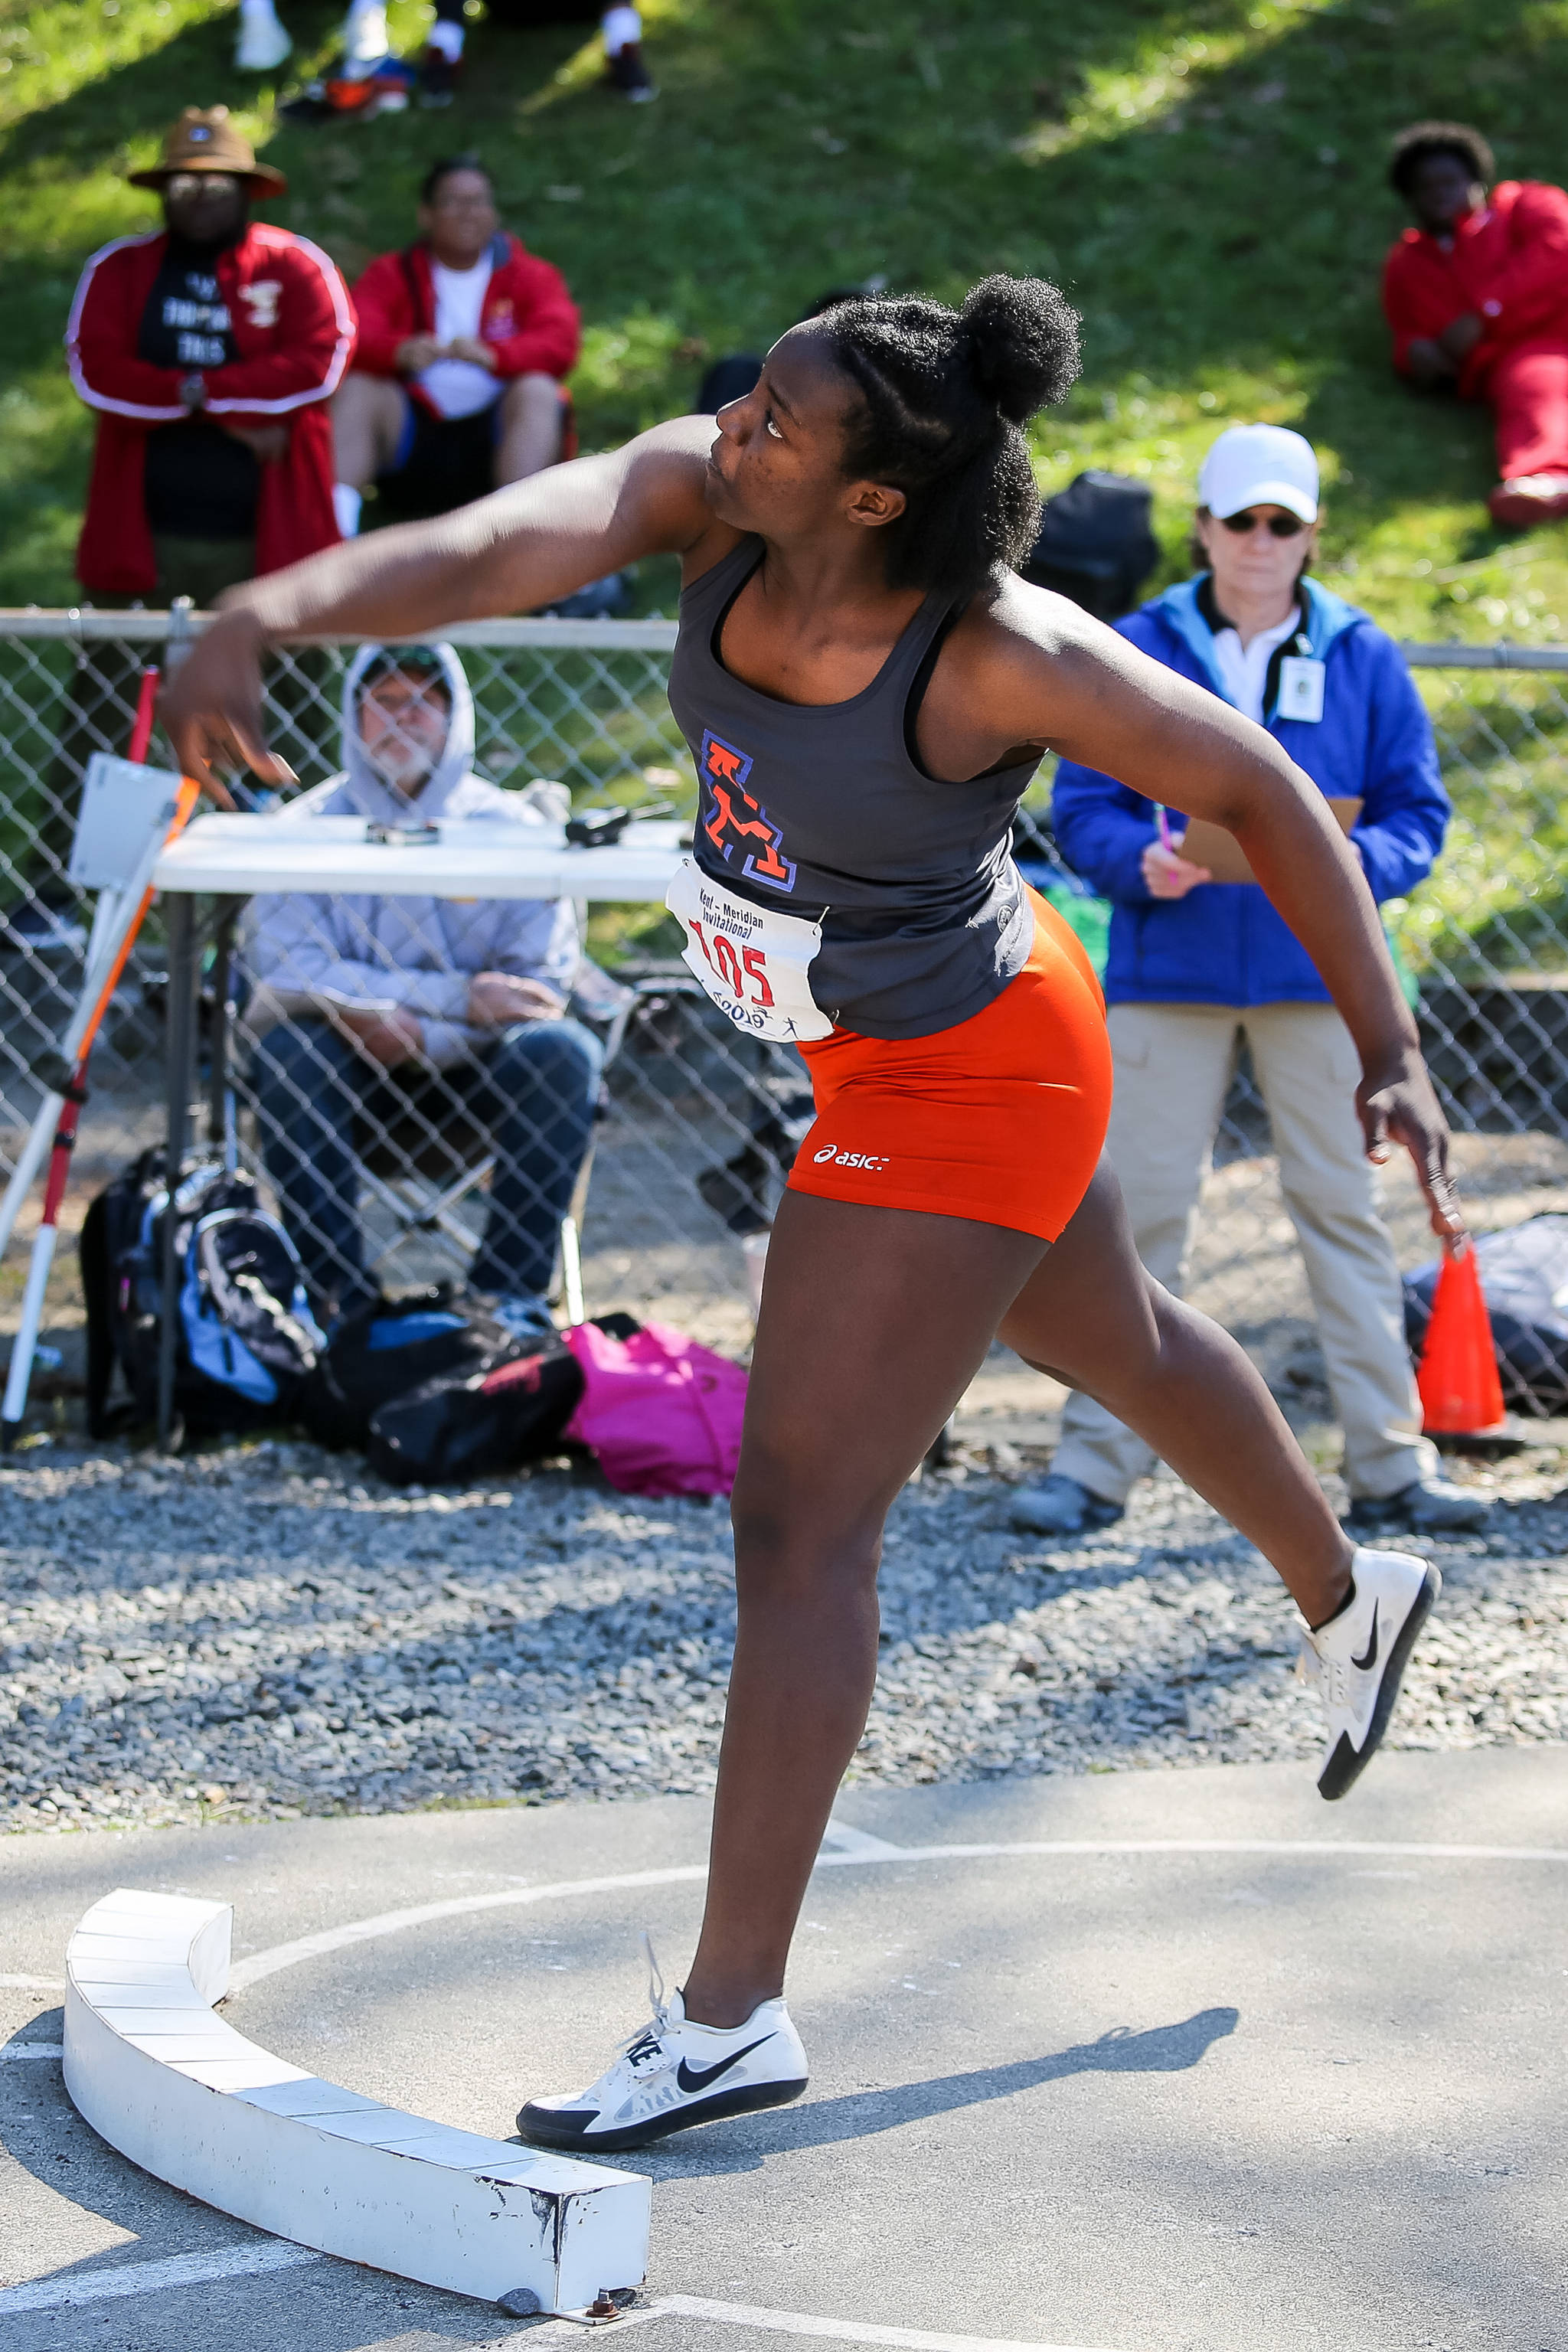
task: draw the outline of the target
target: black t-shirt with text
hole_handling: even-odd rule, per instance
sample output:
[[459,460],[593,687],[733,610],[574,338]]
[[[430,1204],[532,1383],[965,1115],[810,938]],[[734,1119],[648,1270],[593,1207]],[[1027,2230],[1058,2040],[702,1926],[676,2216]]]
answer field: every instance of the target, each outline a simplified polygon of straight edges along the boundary
[[[149,527],[156,534],[203,540],[242,540],[254,536],[260,467],[251,449],[215,423],[201,415],[156,428],[148,436],[143,494]],[[147,362],[187,373],[206,372],[238,359],[230,316],[215,272],[219,248],[194,247],[172,237],[141,317],[137,355]]]

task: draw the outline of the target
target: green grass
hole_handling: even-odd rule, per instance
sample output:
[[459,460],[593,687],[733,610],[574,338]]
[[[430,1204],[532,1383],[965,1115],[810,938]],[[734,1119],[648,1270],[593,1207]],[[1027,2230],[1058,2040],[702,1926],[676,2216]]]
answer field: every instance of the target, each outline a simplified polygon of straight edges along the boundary
[[[64,603],[91,431],[65,379],[58,341],[79,266],[102,238],[152,223],[152,201],[123,184],[183,103],[228,100],[292,183],[268,216],[315,234],[350,272],[409,233],[415,182],[432,155],[471,142],[493,164],[510,222],[567,272],[588,321],[577,390],[586,446],[602,446],[690,401],[704,352],[765,342],[826,285],[873,273],[952,296],[995,267],[1056,275],[1085,312],[1087,367],[1080,387],[1036,437],[1044,488],[1091,461],[1145,475],[1155,489],[1167,574],[1179,576],[1194,466],[1220,423],[1257,415],[1298,425],[1319,446],[1331,486],[1325,573],[1402,635],[1552,641],[1568,617],[1568,565],[1561,530],[1501,543],[1479,504],[1492,476],[1483,414],[1409,395],[1390,378],[1376,299],[1377,263],[1401,216],[1382,179],[1388,134],[1422,113],[1473,115],[1494,139],[1503,171],[1560,178],[1568,169],[1560,78],[1568,0],[1059,0],[1049,9],[972,0],[650,0],[649,47],[664,92],[657,106],[629,110],[597,87],[595,45],[571,29],[524,36],[476,26],[463,98],[450,111],[324,130],[271,130],[270,90],[232,72],[233,10],[206,0],[0,0],[0,210],[7,326],[0,380],[0,597]],[[302,68],[329,54],[341,10],[320,0],[283,0]],[[395,0],[395,36],[413,47],[424,17],[414,0]]]

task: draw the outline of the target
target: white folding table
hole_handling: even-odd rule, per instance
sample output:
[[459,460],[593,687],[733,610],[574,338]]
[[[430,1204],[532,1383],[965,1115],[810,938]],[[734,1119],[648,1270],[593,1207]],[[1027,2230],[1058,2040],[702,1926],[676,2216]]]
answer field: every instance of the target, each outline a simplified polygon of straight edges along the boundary
[[[219,1119],[226,1062],[229,953],[235,919],[247,898],[262,892],[436,896],[459,900],[495,898],[661,903],[680,860],[684,829],[677,819],[634,821],[616,843],[590,848],[570,845],[561,824],[473,819],[446,823],[435,842],[384,843],[370,840],[363,817],[324,816],[290,821],[288,807],[267,814],[214,812],[200,816],[163,853],[152,878],[165,898],[168,954],[166,1167],[181,1170],[189,1140],[199,979],[195,901],[204,896],[217,900],[216,1027],[212,1041],[215,1104]],[[166,1445],[172,1429],[179,1274],[173,1245],[174,1219],[165,1218],[158,1422],[159,1444]]]

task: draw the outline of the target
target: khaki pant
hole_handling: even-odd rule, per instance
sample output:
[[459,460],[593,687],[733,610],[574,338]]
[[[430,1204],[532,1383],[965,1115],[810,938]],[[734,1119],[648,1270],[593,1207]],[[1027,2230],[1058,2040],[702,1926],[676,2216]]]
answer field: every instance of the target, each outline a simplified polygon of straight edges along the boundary
[[[1181,1288],[1199,1187],[1208,1167],[1240,1036],[1245,1035],[1270,1118],[1285,1201],[1300,1239],[1336,1411],[1344,1433],[1344,1475],[1352,1496],[1383,1498],[1437,1471],[1436,1451],[1420,1435],[1421,1413],[1405,1335],[1401,1282],[1352,1099],[1361,1071],[1355,1047],[1339,1014],[1330,1006],[1282,1003],[1249,1008],[1121,1003],[1108,1013],[1116,1081],[1106,1152],[1121,1183],[1140,1257],[1150,1272],[1172,1291]],[[1076,1392],[1069,1398],[1054,1467],[1103,1499],[1120,1503],[1156,1458],[1144,1444],[1098,1403]]]

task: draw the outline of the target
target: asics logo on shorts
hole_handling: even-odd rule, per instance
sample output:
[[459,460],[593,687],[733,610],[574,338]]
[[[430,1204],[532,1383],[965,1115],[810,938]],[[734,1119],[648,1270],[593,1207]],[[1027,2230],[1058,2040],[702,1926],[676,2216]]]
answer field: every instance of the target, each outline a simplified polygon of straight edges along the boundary
[[889,1156],[846,1150],[828,1145],[817,1149],[813,1155],[814,1164],[824,1165],[830,1163],[841,1167],[875,1171],[887,1167],[889,1163]]

